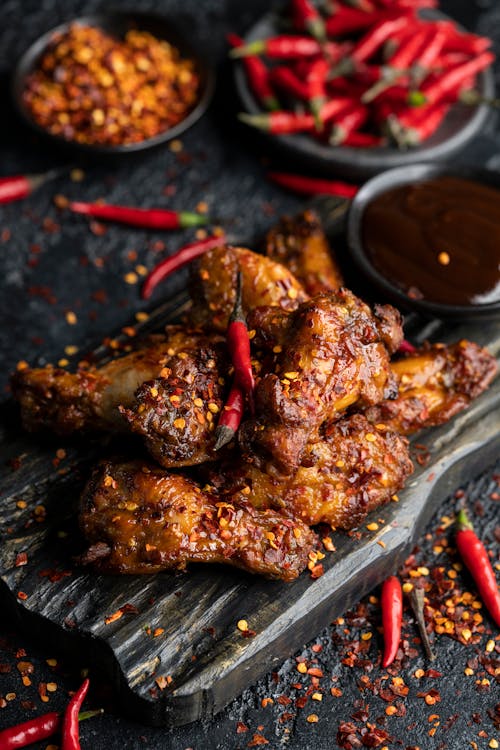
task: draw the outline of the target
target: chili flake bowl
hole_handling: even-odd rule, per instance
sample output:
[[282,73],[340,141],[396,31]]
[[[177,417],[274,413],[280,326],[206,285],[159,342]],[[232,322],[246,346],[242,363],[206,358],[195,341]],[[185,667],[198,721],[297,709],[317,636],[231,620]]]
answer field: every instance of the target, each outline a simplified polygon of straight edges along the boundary
[[[473,107],[457,103],[450,110],[437,131],[420,145],[402,151],[395,146],[379,146],[368,148],[324,145],[306,134],[274,135],[260,131],[258,135],[279,155],[288,160],[296,167],[328,175],[339,175],[354,181],[367,178],[385,170],[426,161],[444,161],[460,150],[483,129],[490,116],[490,108],[485,104]],[[251,114],[262,113],[262,108],[249,87],[242,63],[237,60],[234,71],[235,86],[245,112]],[[268,14],[259,20],[247,33],[244,38],[246,44],[273,36],[280,32],[280,18],[274,14]],[[488,68],[477,76],[477,89],[485,99],[493,98],[495,94],[493,69]],[[427,9],[421,13],[423,20],[452,20],[445,15],[433,9]]]
[[[347,222],[347,241],[352,259],[358,268],[382,296],[403,310],[412,310],[428,318],[463,321],[492,320],[500,317],[500,300],[483,304],[448,304],[409,297],[405,291],[390,280],[374,266],[365,249],[363,241],[363,217],[368,206],[378,197],[397,187],[414,184],[442,176],[457,177],[500,189],[500,173],[483,168],[449,163],[442,164],[422,163],[389,170],[367,181],[357,193],[350,206]],[[450,284],[454,283],[453,275],[450,275]]]
[[[205,112],[211,100],[215,85],[215,73],[213,69],[194,47],[194,43],[187,38],[170,18],[150,13],[117,11],[117,12],[99,14],[77,17],[52,29],[41,36],[27,49],[18,62],[14,71],[12,81],[12,92],[15,106],[21,118],[29,127],[55,144],[81,154],[90,156],[123,155],[143,151],[160,145],[177,137],[198,121]],[[65,138],[61,135],[54,134],[36,122],[23,99],[27,78],[33,72],[55,35],[64,34],[74,25],[95,27],[104,32],[121,39],[131,29],[147,32],[160,40],[169,42],[178,49],[182,57],[192,60],[200,80],[197,101],[183,119],[173,126],[162,131],[153,137],[127,144],[112,145],[85,143]]]

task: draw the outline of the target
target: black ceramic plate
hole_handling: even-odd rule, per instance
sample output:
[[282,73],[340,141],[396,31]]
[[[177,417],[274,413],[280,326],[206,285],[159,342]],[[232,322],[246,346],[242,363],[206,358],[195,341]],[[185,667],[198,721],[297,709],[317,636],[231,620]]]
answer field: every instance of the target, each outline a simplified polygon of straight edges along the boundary
[[[14,102],[21,117],[34,130],[58,144],[70,148],[83,154],[94,154],[99,155],[132,153],[151,148],[177,137],[191,126],[204,114],[212,97],[215,81],[215,74],[212,67],[200,56],[193,43],[186,38],[177,27],[174,20],[151,13],[126,11],[91,15],[75,18],[52,29],[41,36],[29,47],[18,62],[13,75],[12,88]],[[176,125],[151,138],[133,144],[114,146],[83,144],[50,133],[35,122],[23,102],[22,96],[26,77],[33,69],[54,35],[65,31],[74,23],[95,26],[117,37],[123,37],[127,31],[133,28],[149,32],[158,38],[166,40],[178,48],[183,56],[194,60],[200,79],[200,89],[198,102],[185,118]]]
[[480,319],[492,319],[500,316],[500,301],[478,305],[447,305],[409,298],[405,292],[392,283],[376,269],[366,255],[362,241],[362,227],[363,215],[368,205],[378,196],[399,185],[412,184],[443,175],[459,177],[487,184],[500,189],[500,174],[486,169],[460,165],[424,163],[390,170],[369,180],[359,191],[351,204],[348,220],[348,242],[353,259],[367,277],[381,292],[398,306],[404,309],[412,309],[426,316],[448,319],[467,320]]
[[[385,170],[424,161],[443,161],[462,148],[482,130],[490,113],[487,105],[472,107],[457,103],[451,109],[439,129],[421,145],[404,151],[394,146],[371,148],[333,147],[322,144],[305,134],[279,136],[262,133],[262,137],[283,156],[290,158],[295,172],[297,166],[331,175],[342,175],[353,180],[364,179]],[[235,66],[235,78],[236,88],[245,111],[254,114],[263,111],[248,85],[242,64],[238,62]],[[270,13],[256,23],[245,36],[246,43],[275,35],[279,31],[278,18]],[[478,89],[487,99],[494,96],[494,77],[491,68],[478,75]],[[427,19],[447,19],[445,15],[430,9],[423,16]]]

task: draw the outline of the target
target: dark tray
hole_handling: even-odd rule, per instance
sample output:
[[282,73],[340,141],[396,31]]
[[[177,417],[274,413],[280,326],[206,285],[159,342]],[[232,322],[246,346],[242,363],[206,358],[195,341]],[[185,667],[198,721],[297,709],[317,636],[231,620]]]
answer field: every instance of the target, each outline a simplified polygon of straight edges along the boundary
[[[419,435],[417,442],[430,449],[430,463],[417,469],[398,501],[372,514],[372,520],[384,518],[378,531],[369,533],[363,525],[359,538],[338,533],[333,536],[336,551],[323,559],[325,575],[313,581],[306,572],[293,584],[266,581],[235,570],[214,566],[193,566],[187,574],[122,577],[97,575],[74,567],[70,559],[83,545],[74,517],[78,496],[92,464],[118,447],[105,441],[65,441],[21,433],[16,407],[6,403],[0,445],[4,460],[14,465],[0,482],[0,604],[19,626],[54,648],[104,674],[118,696],[123,712],[147,724],[176,726],[212,716],[257,679],[278,666],[333,619],[348,609],[401,564],[431,514],[448,492],[495,461],[500,450],[500,385],[498,380],[472,407],[445,426]],[[413,340],[454,341],[466,336],[486,346],[498,356],[500,349],[499,325],[460,326],[423,321],[415,317],[407,320],[406,333]],[[141,330],[145,333],[160,328],[178,313],[184,299],[176,299],[156,310]],[[325,201],[320,209],[333,235],[338,229],[342,207]],[[129,603],[137,609],[106,625],[104,618]],[[257,634],[245,639],[235,625],[242,617]],[[172,683],[160,691],[155,678],[172,676]],[[28,565],[15,567],[17,553],[27,552]],[[57,448],[65,447],[66,456],[54,467]],[[146,629],[164,628],[158,638],[147,634]],[[107,352],[100,347],[95,356],[102,360]]]

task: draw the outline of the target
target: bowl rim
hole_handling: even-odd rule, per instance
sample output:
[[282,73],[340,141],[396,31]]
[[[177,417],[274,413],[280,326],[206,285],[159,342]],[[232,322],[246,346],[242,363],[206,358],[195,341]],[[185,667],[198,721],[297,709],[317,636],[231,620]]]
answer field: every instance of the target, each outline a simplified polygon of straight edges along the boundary
[[454,305],[410,298],[397,286],[374,267],[365,251],[362,239],[362,223],[365,210],[375,198],[398,186],[417,183],[442,175],[458,177],[500,188],[500,173],[490,169],[466,164],[438,163],[423,162],[418,164],[397,167],[383,172],[368,180],[360,189],[352,201],[348,212],[346,237],[351,256],[356,264],[373,284],[382,290],[402,307],[429,316],[440,318],[455,318],[470,319],[494,317],[500,313],[500,300],[484,304]]
[[[359,175],[372,175],[384,170],[436,159],[443,159],[449,157],[481,130],[491,115],[489,105],[482,103],[473,109],[466,123],[449,136],[430,146],[425,145],[427,141],[431,141],[439,131],[421,144],[403,151],[393,146],[364,147],[356,148],[342,145],[336,146],[323,145],[305,134],[279,135],[261,133],[262,136],[272,140],[281,150],[317,161],[322,160],[325,166],[342,169],[351,169]],[[252,114],[262,112],[262,108],[249,87],[241,60],[236,60],[234,67],[234,78],[237,91],[245,110]],[[249,42],[262,35],[259,30],[276,27],[279,16],[276,12],[270,12],[263,15],[246,33],[244,39]],[[495,82],[493,70],[490,66],[478,75],[478,87],[485,98],[493,98],[495,93]],[[421,12],[423,20],[452,20],[451,17],[431,7]],[[468,105],[455,103],[451,111],[456,113]],[[456,27],[465,30],[458,22]],[[444,125],[449,118],[449,113],[444,120]]]
[[[156,12],[125,10],[117,10],[92,13],[74,17],[61,23],[38,36],[19,57],[12,73],[10,83],[11,97],[18,115],[30,128],[58,145],[85,153],[97,155],[116,155],[135,153],[152,148],[175,138],[194,124],[207,110],[215,89],[215,70],[205,57],[196,51],[189,37],[183,34],[175,20]],[[72,25],[90,25],[106,30],[106,25],[124,24],[131,21],[136,28],[140,28],[141,21],[147,24],[159,24],[161,28],[158,34],[158,38],[170,41],[189,57],[194,60],[201,79],[201,91],[198,101],[190,112],[179,123],[155,136],[136,143],[110,146],[99,144],[81,143],[52,133],[37,123],[30,114],[23,101],[22,96],[26,77],[33,69],[54,35],[64,32]]]

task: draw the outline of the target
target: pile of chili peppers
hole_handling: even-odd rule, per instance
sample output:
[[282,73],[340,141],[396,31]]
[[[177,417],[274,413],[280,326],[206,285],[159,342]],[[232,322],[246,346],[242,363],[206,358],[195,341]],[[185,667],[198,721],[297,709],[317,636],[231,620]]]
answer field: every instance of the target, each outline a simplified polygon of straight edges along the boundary
[[247,44],[234,34],[227,38],[232,48],[231,57],[242,60],[250,88],[265,112],[253,115],[242,113],[239,118],[249,125],[277,135],[306,133],[327,144],[366,148],[383,145],[391,141],[403,148],[418,145],[437,130],[451,107],[457,101],[476,103],[482,101],[480,95],[470,97],[478,74],[494,61],[490,39],[461,31],[452,20],[425,20],[418,14],[421,9],[437,6],[437,0],[339,0],[317,5],[311,0],[290,0],[288,22],[296,32],[253,41]]
[[7,729],[0,731],[0,750],[14,750],[14,748],[22,748],[53,736],[57,731],[61,730],[61,750],[80,750],[79,731],[79,722],[102,713],[102,710],[79,713],[89,688],[89,680],[85,679],[81,686],[71,699],[66,709],[63,717],[54,712],[48,713]]

